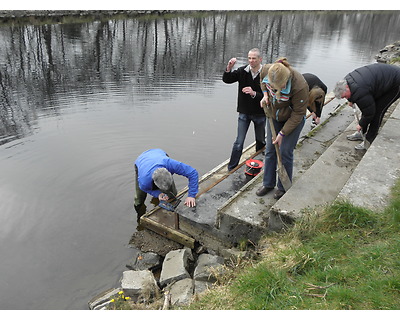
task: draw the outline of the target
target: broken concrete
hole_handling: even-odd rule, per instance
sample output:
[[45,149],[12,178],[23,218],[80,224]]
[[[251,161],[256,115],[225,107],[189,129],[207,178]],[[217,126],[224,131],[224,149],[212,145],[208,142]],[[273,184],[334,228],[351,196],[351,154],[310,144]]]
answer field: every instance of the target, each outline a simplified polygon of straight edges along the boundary
[[195,270],[193,276],[194,280],[201,281],[215,282],[217,279],[215,274],[222,274],[224,270],[223,268],[224,260],[222,257],[209,254],[201,254],[198,258]]
[[171,305],[176,305],[177,306],[189,304],[194,294],[194,283],[193,279],[189,278],[187,278],[178,281],[171,285],[170,289],[171,299]]
[[187,278],[191,278],[188,271],[188,267],[189,259],[193,261],[193,256],[191,250],[188,248],[181,249],[172,251],[167,254],[164,260],[160,277],[160,286],[163,287],[173,282],[181,280]]
[[121,282],[121,287],[124,292],[125,296],[129,296],[135,300],[142,296],[153,296],[157,294],[158,290],[158,286],[153,274],[150,270],[142,270],[138,271],[130,270],[125,272],[124,270]]
[[144,252],[144,253],[139,251],[135,254],[130,263],[125,266],[129,268],[129,269],[136,270],[152,270],[157,268],[161,266],[162,261],[162,257],[159,255],[155,253],[151,252]]
[[200,281],[194,280],[195,289],[194,290],[194,295],[198,295],[203,293],[210,289],[214,286],[214,283],[209,282],[205,281]]
[[160,287],[157,283],[154,271],[146,270],[134,270],[124,271],[121,281],[121,287],[108,290],[100,294],[89,301],[89,309],[94,310],[107,310],[110,306],[114,307],[112,299],[116,300],[128,297],[135,303],[149,304],[159,300],[161,296],[161,291],[164,292],[164,303],[167,302],[167,305],[178,306],[184,305],[190,303],[195,295],[201,294],[213,286],[216,281],[216,276],[222,274],[226,270],[223,266],[224,258],[207,253],[201,253],[196,263],[189,263],[193,260],[195,252],[188,248],[178,250],[174,250],[167,254],[164,260],[162,267],[160,279]]

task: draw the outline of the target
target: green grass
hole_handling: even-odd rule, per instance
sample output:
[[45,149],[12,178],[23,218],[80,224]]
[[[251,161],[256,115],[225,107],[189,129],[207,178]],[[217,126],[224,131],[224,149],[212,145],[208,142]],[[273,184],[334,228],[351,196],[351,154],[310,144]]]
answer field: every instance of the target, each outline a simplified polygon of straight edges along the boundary
[[400,63],[400,57],[395,57],[397,58],[393,58],[388,62],[391,64],[393,64]]
[[262,241],[264,248],[259,261],[237,267],[222,282],[218,287],[201,297],[194,303],[188,309],[274,310],[400,310],[400,181],[393,187],[390,204],[380,212],[376,212],[355,206],[345,201],[338,201],[329,206],[304,213],[304,219],[295,224],[287,233],[269,235]]

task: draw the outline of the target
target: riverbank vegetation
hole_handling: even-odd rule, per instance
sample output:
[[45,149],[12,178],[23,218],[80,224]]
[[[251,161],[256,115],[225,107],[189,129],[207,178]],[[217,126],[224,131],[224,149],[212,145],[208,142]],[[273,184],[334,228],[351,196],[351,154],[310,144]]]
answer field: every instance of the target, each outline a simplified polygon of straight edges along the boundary
[[269,235],[260,243],[259,260],[243,262],[220,279],[220,285],[203,295],[186,309],[233,310],[253,309],[258,310],[366,310],[398,310],[400,306],[400,179],[392,190],[390,204],[380,212],[374,212],[351,204],[345,201],[338,201],[327,207],[306,212],[304,219],[286,233]]

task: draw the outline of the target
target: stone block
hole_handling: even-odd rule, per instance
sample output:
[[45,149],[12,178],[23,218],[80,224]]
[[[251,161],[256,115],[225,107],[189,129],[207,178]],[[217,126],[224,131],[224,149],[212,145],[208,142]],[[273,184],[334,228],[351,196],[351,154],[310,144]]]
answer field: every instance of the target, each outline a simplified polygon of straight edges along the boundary
[[224,258],[215,255],[207,254],[201,254],[198,258],[195,270],[194,271],[194,280],[203,281],[214,282],[216,281],[215,272],[218,274],[223,272],[223,268]]
[[193,260],[191,249],[187,248],[175,250],[169,252],[165,257],[162,267],[160,278],[160,286],[163,287],[175,281],[178,281],[190,277],[190,276],[187,270],[189,259]]
[[138,251],[134,256],[130,262],[130,263],[126,265],[129,269],[136,270],[136,271],[141,270],[151,270],[156,268],[161,265],[161,256],[155,253],[151,252],[143,252],[145,253]]
[[188,278],[177,281],[176,283],[172,284],[169,291],[170,291],[171,299],[171,305],[186,305],[190,303],[194,293],[194,282],[191,278]]
[[194,294],[197,295],[202,293],[213,287],[213,285],[211,282],[205,281],[199,281],[195,280],[194,283]]
[[125,296],[128,296],[136,300],[139,296],[154,296],[159,289],[156,281],[152,272],[148,270],[142,270],[138,271],[130,270],[125,272],[124,270],[121,282],[121,287],[124,292]]

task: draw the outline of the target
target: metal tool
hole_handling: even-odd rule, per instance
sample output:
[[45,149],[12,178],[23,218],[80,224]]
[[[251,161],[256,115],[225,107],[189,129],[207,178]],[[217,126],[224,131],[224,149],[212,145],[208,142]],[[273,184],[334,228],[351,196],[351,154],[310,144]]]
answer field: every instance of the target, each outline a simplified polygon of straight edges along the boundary
[[172,202],[170,202],[163,200],[162,199],[159,203],[159,207],[160,207],[168,211],[174,212],[177,206],[180,204],[181,200],[180,199],[176,199]]
[[[278,166],[277,170],[279,178],[285,191],[289,190],[292,184],[292,183],[282,162],[280,150],[278,144],[275,144],[276,154],[277,156]],[[270,114],[269,115],[269,110],[265,104],[263,104],[263,108],[265,113],[269,120],[271,129],[272,136],[275,141],[276,138],[276,133],[272,118]]]

